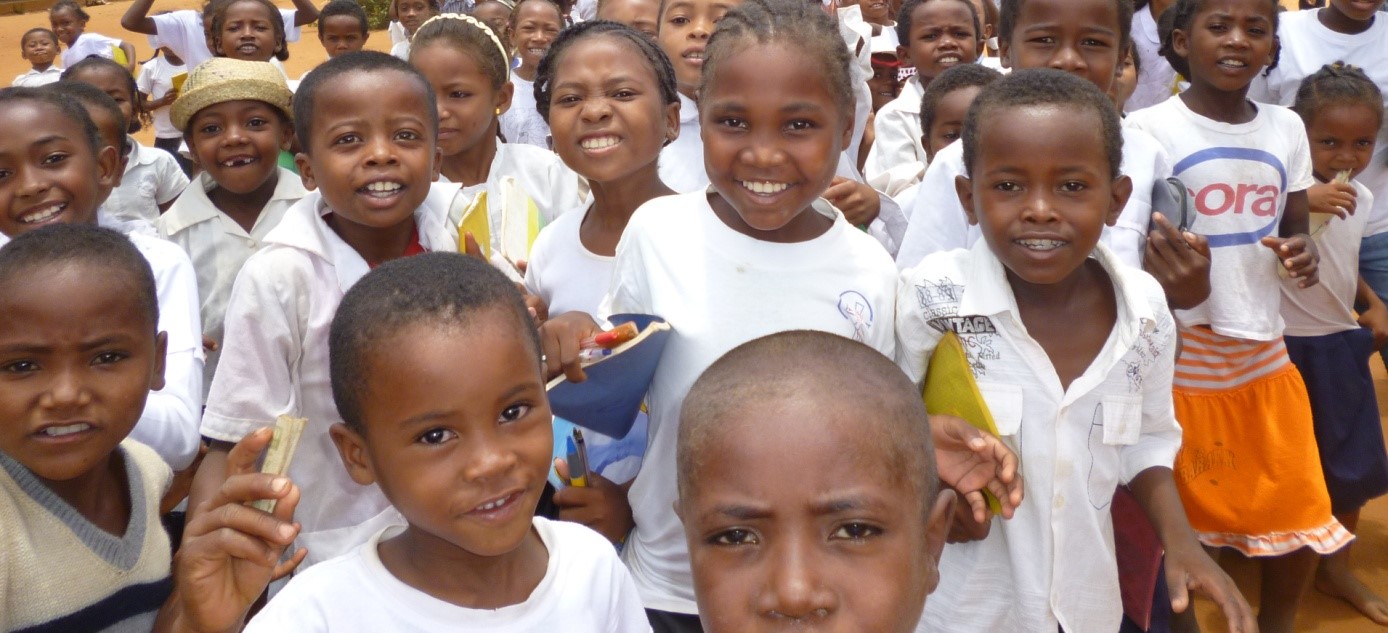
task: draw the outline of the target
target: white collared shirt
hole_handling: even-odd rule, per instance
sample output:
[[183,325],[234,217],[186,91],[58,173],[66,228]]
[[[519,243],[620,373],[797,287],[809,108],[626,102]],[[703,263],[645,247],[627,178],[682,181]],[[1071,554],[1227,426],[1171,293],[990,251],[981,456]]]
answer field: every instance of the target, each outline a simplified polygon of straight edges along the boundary
[[160,216],[160,205],[171,203],[182,193],[189,181],[173,156],[163,150],[142,145],[130,136],[128,141],[132,147],[120,185],[113,190],[102,207],[103,222],[113,226],[122,226],[129,232],[137,230],[148,235],[155,235],[154,223]]
[[52,83],[57,82],[64,69],[53,65],[42,71],[31,69],[24,73],[16,77],[12,84],[13,87],[38,87]]
[[[864,175],[873,183],[889,171],[901,165],[916,163],[923,165],[928,162],[921,143],[922,131],[920,116],[921,103],[924,89],[914,75],[903,85],[900,95],[882,107],[875,116],[873,126],[875,134],[875,140],[864,165]],[[915,182],[905,182],[884,193],[894,195]]]
[[1156,18],[1152,14],[1151,4],[1133,14],[1131,38],[1134,48],[1134,53],[1140,57],[1140,69],[1134,91],[1125,104],[1124,111],[1130,113],[1163,102],[1176,92],[1178,76],[1167,60],[1160,53],[1160,40]]
[[701,135],[698,106],[693,100],[680,93],[678,96],[680,105],[680,123],[679,136],[660,151],[658,166],[658,174],[662,182],[677,193],[689,193],[704,190],[710,183],[704,163],[704,151]]
[[990,535],[982,541],[947,545],[940,561],[941,584],[928,600],[919,631],[1020,631],[1054,633],[1058,625],[1069,631],[1116,631],[1122,616],[1110,507],[1115,488],[1151,467],[1171,467],[1180,444],[1181,430],[1174,418],[1172,388],[1177,332],[1160,287],[1150,275],[1122,263],[1101,243],[1093,254],[1113,281],[1118,316],[1105,345],[1084,373],[1063,390],[1047,352],[1028,335],[1002,264],[982,240],[971,249],[936,253],[902,275],[897,301],[897,360],[918,385],[944,330],[960,335],[977,381],[1005,443],[1020,456],[1025,498],[1012,519],[995,518]]
[[[246,261],[232,288],[224,323],[223,354],[207,400],[201,434],[216,440],[235,442],[254,430],[273,425],[280,414],[308,418],[308,426],[287,474],[305,491],[295,515],[303,528],[296,545],[309,548],[307,566],[350,551],[384,526],[401,521],[377,486],[363,487],[350,480],[327,430],[342,421],[332,397],[328,359],[328,333],[334,314],[345,292],[370,270],[367,262],[329,227],[322,217],[331,211],[316,190],[289,208],[280,222],[265,238],[266,245]],[[421,244],[428,250],[453,250],[445,239],[438,239],[442,213],[426,203],[415,213]]]
[[[155,222],[159,236],[180,246],[191,257],[197,276],[202,333],[220,343],[223,338],[223,322],[233,282],[247,259],[264,245],[267,236],[283,217],[287,209],[307,194],[298,175],[280,167],[276,187],[249,233],[210,201],[207,192],[218,186],[206,172],[199,174],[196,186],[189,186],[168,211]],[[204,374],[204,383],[209,389],[221,351],[208,353]]]
[[86,31],[79,35],[70,47],[65,47],[60,54],[62,66],[67,68],[90,56],[97,56],[109,59],[114,59],[113,48],[118,48],[124,41],[90,31]]

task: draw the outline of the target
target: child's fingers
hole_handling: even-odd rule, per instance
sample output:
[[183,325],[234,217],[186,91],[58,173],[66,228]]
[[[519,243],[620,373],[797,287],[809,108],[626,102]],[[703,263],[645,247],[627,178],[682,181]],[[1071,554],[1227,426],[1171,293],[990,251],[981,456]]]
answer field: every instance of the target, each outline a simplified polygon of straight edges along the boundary
[[569,467],[565,458],[557,457],[553,461],[553,465],[557,475],[561,481],[567,486],[570,484],[571,479]]
[[1234,633],[1241,632],[1254,632],[1258,630],[1256,619],[1250,607],[1234,585],[1226,578],[1226,582],[1204,582],[1193,578],[1190,583],[1190,589],[1201,591],[1217,604],[1219,608],[1226,618],[1228,630]]
[[183,545],[180,555],[199,560],[218,560],[226,558],[240,559],[266,567],[273,567],[279,557],[279,549],[260,539],[232,528],[221,528],[188,541]]
[[291,543],[298,534],[299,528],[294,524],[248,506],[235,504],[227,504],[204,513],[189,524],[189,529],[202,536],[229,529],[267,542],[267,548],[271,544],[283,547]]
[[273,427],[263,427],[252,432],[234,445],[227,455],[225,465],[226,478],[229,478],[239,474],[254,473],[258,471],[257,463],[264,449],[268,447],[273,437]]
[[294,513],[301,498],[301,489],[291,483],[289,489],[276,503],[272,514],[275,518],[285,522],[292,522]]
[[1168,588],[1172,610],[1177,613],[1184,613],[1189,606],[1189,589],[1186,576],[1184,570],[1177,572],[1168,569],[1165,578]]
[[308,552],[306,548],[298,548],[290,558],[279,563],[272,572],[270,582],[275,582],[291,574],[302,562],[305,559]]

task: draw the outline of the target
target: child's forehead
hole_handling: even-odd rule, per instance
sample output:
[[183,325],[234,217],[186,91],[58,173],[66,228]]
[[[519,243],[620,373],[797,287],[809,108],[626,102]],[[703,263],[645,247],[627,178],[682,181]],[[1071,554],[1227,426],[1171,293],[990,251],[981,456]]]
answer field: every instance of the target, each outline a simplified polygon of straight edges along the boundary
[[239,17],[245,16],[251,13],[258,13],[260,17],[265,17],[269,19],[276,17],[271,14],[270,8],[263,3],[256,0],[234,0],[226,6],[224,15],[229,17],[235,14]]
[[[7,102],[3,106],[5,115],[0,117],[0,147],[10,147],[19,143],[26,145],[32,142],[59,139],[70,140],[84,147],[85,132],[81,123],[70,116],[54,104],[27,99]],[[90,112],[93,110],[84,104],[84,108]]]
[[54,42],[54,37],[50,32],[44,31],[35,31],[24,35],[22,38],[22,43],[28,43],[34,40],[47,40],[50,42]]
[[358,29],[362,23],[357,16],[349,14],[334,14],[324,18],[324,28],[334,27],[337,28],[349,28]]

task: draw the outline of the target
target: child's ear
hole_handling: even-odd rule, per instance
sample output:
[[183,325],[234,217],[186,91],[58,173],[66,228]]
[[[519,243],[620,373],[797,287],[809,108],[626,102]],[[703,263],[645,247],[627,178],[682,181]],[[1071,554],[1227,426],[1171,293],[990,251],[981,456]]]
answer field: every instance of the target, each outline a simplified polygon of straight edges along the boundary
[[514,92],[514,85],[511,81],[506,81],[497,93],[497,97],[494,103],[496,116],[506,113],[509,109],[511,105]]
[[1128,176],[1120,174],[1113,182],[1111,193],[1110,207],[1105,219],[1105,224],[1109,226],[1115,225],[1117,220],[1121,214],[1126,205],[1128,200],[1132,193],[1132,181]]
[[905,46],[899,45],[896,48],[896,53],[898,60],[902,60],[904,62],[909,62],[913,63],[913,61],[908,57],[909,53],[909,48]]
[[317,189],[316,180],[313,174],[313,169],[308,156],[305,152],[298,152],[294,158],[296,167],[298,170],[301,178],[301,182],[304,188],[311,191]]
[[979,224],[978,218],[974,208],[974,200],[971,179],[963,175],[959,175],[955,177],[955,186],[956,192],[970,224],[975,225]]
[[1006,42],[999,38],[998,49],[999,60],[1002,67],[1009,69],[1015,68],[1010,55],[1011,49],[1010,42]]
[[839,149],[842,152],[848,149],[851,144],[856,120],[856,113],[851,110],[846,114],[844,128]]
[[976,49],[976,60],[983,58],[985,56],[986,48],[986,41],[989,37],[985,35],[977,40]]
[[1184,58],[1189,57],[1189,44],[1186,32],[1180,29],[1174,29],[1171,34],[1171,43],[1172,51],[1178,56]]
[[939,581],[938,563],[942,553],[952,521],[957,498],[954,490],[944,489],[939,492],[929,513],[926,528],[926,548],[930,566],[927,593],[933,592]]
[[331,439],[336,446],[343,464],[353,481],[361,485],[370,485],[376,481],[369,453],[364,439],[360,434],[341,423],[335,423],[329,429]]
[[934,152],[930,149],[931,147],[929,140],[929,130],[925,130],[920,138],[920,142],[923,150],[925,151],[927,159],[926,163],[927,165],[934,160]]
[[155,341],[154,360],[155,362],[151,372],[150,390],[155,391],[161,390],[165,385],[166,354],[167,350],[167,333],[161,330],[156,336]]
[[677,98],[674,102],[665,106],[665,121],[666,125],[665,140],[661,146],[666,146],[678,139],[680,132],[680,114],[681,104]]
[[430,182],[437,182],[441,172],[441,165],[443,156],[441,147],[440,148],[435,141],[435,149],[432,166]]
[[103,146],[96,156],[97,178],[98,185],[103,188],[113,188],[118,185],[119,179],[123,172],[122,161],[117,149],[111,146]]

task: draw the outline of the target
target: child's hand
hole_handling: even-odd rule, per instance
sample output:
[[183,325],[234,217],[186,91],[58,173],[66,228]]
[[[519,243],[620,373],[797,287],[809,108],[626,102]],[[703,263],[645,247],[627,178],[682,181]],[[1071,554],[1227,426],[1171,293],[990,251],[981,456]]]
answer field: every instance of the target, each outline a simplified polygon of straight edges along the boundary
[[981,522],[976,520],[974,509],[967,505],[956,503],[954,507],[953,518],[947,537],[947,543],[961,543],[984,540],[989,534],[991,523],[991,515]]
[[1158,227],[1149,234],[1144,258],[1144,269],[1158,280],[1166,294],[1169,305],[1174,309],[1188,309],[1196,307],[1206,300],[1211,292],[1210,279],[1210,252],[1207,240],[1202,236],[1189,231],[1182,232],[1160,213],[1153,213],[1152,220]]
[[539,332],[548,380],[564,373],[571,382],[581,382],[587,378],[580,361],[581,342],[601,332],[601,328],[588,314],[580,312],[569,312],[547,321],[539,328]]
[[[300,526],[291,520],[301,492],[288,478],[257,472],[256,461],[273,436],[273,428],[263,428],[249,435],[233,447],[226,459],[227,478],[214,497],[201,505],[193,514],[175,562],[176,591],[179,597],[181,623],[198,631],[238,630],[251,606],[272,580],[288,574],[304,559],[308,551],[301,549],[281,564],[279,558],[299,533]],[[274,514],[267,514],[246,504],[261,499],[277,499]]]
[[1355,212],[1357,201],[1357,191],[1350,183],[1332,183],[1313,184],[1307,191],[1309,210],[1314,213],[1320,213],[1333,214],[1342,219]]
[[203,335],[202,343],[205,353],[209,353],[216,352],[220,347],[218,342],[207,335]]
[[543,299],[536,295],[530,293],[526,286],[521,283],[516,283],[517,288],[521,292],[525,304],[535,327],[538,328],[544,324],[548,318],[548,305]]
[[1197,543],[1192,542],[1188,545],[1166,549],[1164,569],[1173,611],[1180,613],[1191,607],[1189,593],[1193,590],[1205,595],[1217,604],[1224,615],[1231,633],[1254,633],[1259,629],[1251,608],[1231,578],[1211,559]]
[[1270,236],[1262,238],[1261,243],[1276,252],[1281,264],[1289,273],[1290,277],[1301,279],[1298,288],[1308,288],[1318,283],[1318,249],[1313,239],[1303,233],[1287,238]]
[[836,176],[822,197],[841,211],[849,222],[857,226],[866,226],[875,220],[880,210],[880,200],[875,189],[866,184],[839,176]]
[[464,254],[490,264],[490,262],[482,250],[479,244],[471,232],[464,233]]
[[1382,350],[1388,343],[1388,308],[1382,301],[1374,301],[1363,311],[1359,313],[1357,321],[1360,326],[1371,331],[1374,339],[1374,350]]
[[982,523],[989,521],[989,509],[982,491],[985,487],[1000,501],[1004,518],[1011,518],[1023,498],[1022,478],[1018,474],[1018,457],[998,439],[980,431],[960,418],[944,415],[931,415],[930,420],[938,473],[941,481],[961,494],[971,509],[975,522]]
[[[590,472],[586,477],[587,487],[570,486],[557,490],[553,498],[556,505],[560,507],[559,519],[585,525],[600,533],[613,543],[620,543],[635,526],[631,508],[624,488],[604,478],[595,472]],[[556,458],[553,463],[560,478],[567,482],[571,477],[566,459]]]

